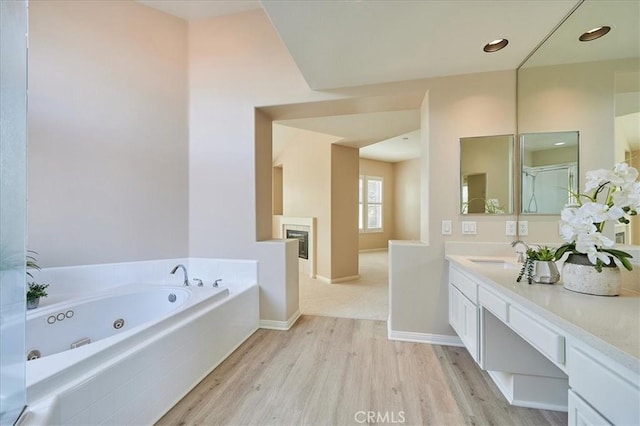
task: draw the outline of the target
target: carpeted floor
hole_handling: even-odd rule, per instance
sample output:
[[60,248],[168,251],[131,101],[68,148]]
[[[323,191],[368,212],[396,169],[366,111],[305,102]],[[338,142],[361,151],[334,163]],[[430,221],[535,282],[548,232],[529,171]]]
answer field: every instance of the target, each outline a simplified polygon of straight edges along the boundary
[[301,313],[307,315],[315,315],[358,319],[387,320],[389,303],[388,290],[388,252],[384,251],[360,253],[359,262],[360,278],[355,280],[340,283],[328,284],[303,274],[299,275],[299,284],[300,288],[299,299]]

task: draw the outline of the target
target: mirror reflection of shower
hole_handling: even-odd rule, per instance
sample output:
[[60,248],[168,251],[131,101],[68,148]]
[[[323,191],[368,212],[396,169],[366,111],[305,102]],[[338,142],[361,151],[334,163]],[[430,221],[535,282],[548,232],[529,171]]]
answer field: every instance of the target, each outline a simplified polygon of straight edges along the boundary
[[572,194],[578,191],[576,183],[577,169],[577,163],[570,163],[570,164],[551,166],[528,167],[523,170],[522,183],[522,192],[523,196],[522,203],[522,212],[534,214],[555,214],[559,211],[568,203],[572,203],[576,201]]
[[521,205],[521,214],[558,214],[567,205],[576,201],[574,195],[579,190],[578,173],[578,145],[579,135],[577,131],[570,132],[534,133],[520,134],[521,152],[521,191],[520,195]]

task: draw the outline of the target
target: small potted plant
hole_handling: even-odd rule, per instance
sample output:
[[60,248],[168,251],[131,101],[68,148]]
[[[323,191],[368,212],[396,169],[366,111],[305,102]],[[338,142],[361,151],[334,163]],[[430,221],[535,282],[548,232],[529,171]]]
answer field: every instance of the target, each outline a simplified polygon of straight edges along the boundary
[[555,250],[546,246],[542,246],[537,248],[528,248],[526,254],[526,259],[517,278],[517,282],[521,281],[522,277],[526,274],[528,283],[531,284],[533,281],[538,283],[553,284],[559,281],[560,276],[555,261]]
[[33,281],[33,275],[29,270],[40,270],[37,260],[35,256],[37,253],[33,251],[28,251],[26,259],[27,276],[31,278],[28,282],[26,297],[27,301],[27,309],[33,309],[37,308],[41,297],[46,297],[48,294],[46,290],[50,284],[39,284]]

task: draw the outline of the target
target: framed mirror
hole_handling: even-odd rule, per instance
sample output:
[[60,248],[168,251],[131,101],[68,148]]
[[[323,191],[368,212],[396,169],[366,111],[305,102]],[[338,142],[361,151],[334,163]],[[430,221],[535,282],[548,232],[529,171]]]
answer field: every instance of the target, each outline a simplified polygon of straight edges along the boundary
[[[586,171],[612,168],[617,162],[625,161],[637,169],[640,165],[640,1],[612,0],[608,1],[586,0],[579,4],[548,38],[524,62],[517,70],[517,125],[519,134],[550,133],[579,130],[579,178],[583,183]],[[609,237],[626,244],[640,244],[640,216],[635,216],[629,225],[620,224]],[[526,182],[523,177],[518,194],[520,198],[519,212],[527,215],[530,211],[526,191]],[[585,33],[602,26],[611,28],[604,36],[587,41],[578,39]],[[557,215],[549,220],[549,229],[555,229],[557,220]]]
[[460,214],[513,214],[513,159],[514,135],[498,135],[496,136],[468,137],[460,139]]
[[521,206],[520,213],[525,214],[559,214],[566,204],[576,200],[572,195],[578,192],[579,186],[578,162],[579,156],[579,132],[574,131],[570,132],[534,133],[520,135],[520,158]]

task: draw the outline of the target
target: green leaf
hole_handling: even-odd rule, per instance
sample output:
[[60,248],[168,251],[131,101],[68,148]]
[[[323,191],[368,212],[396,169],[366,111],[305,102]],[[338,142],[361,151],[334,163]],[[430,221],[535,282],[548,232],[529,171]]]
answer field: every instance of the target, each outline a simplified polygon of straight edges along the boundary
[[573,245],[569,244],[565,244],[561,246],[555,251],[555,252],[554,256],[555,260],[560,260],[565,253],[570,249],[573,249]]

